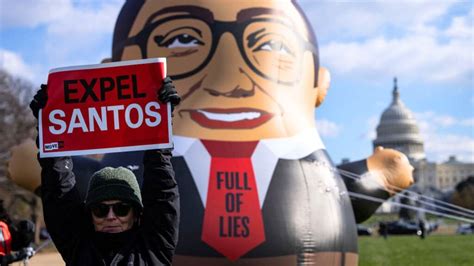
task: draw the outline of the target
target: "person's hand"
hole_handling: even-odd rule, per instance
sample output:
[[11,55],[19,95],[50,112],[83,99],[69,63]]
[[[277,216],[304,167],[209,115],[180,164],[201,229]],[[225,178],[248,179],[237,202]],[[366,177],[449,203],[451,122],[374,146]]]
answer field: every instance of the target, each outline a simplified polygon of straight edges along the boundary
[[33,248],[31,247],[26,247],[25,249],[24,247],[24,252],[26,256],[28,259],[35,255],[35,252]]
[[171,105],[172,111],[174,110],[175,106],[176,106],[180,103],[181,99],[181,98],[178,94],[174,85],[171,79],[172,78],[166,77],[163,81],[162,86],[158,93],[158,97],[159,101],[163,103],[168,103],[168,101]]
[[31,101],[29,106],[35,118],[38,119],[39,110],[45,107],[48,99],[47,92],[47,86],[46,84],[42,84],[37,92],[34,96],[32,101]]
[[383,183],[387,191],[392,195],[402,190],[407,188],[414,183],[413,174],[414,169],[410,164],[407,157],[402,153],[393,149],[385,149],[382,147],[377,147],[374,152],[367,160],[368,167],[369,171],[380,179]]
[[35,255],[35,252],[33,248],[31,247],[27,247],[22,249],[19,251],[18,259],[23,260],[28,259]]

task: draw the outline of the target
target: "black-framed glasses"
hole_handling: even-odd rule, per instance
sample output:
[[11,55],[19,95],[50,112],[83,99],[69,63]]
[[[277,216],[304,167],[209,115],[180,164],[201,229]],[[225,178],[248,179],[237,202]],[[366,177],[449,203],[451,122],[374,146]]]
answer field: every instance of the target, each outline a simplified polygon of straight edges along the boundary
[[[203,69],[211,60],[216,50],[220,39],[224,33],[228,32],[232,34],[237,42],[239,50],[245,62],[257,75],[276,82],[289,85],[299,80],[304,52],[309,51],[313,53],[313,63],[317,69],[317,48],[303,38],[289,25],[280,20],[272,18],[257,18],[241,22],[226,22],[220,21],[208,22],[191,15],[178,15],[165,18],[146,25],[138,34],[126,40],[125,46],[136,45],[140,47],[142,58],[167,57],[168,63],[168,75],[175,79],[182,79],[195,74]],[[236,56],[231,54],[229,49],[229,56]]]
[[91,211],[94,216],[98,218],[103,218],[107,216],[110,210],[111,208],[112,210],[116,216],[123,217],[127,216],[130,212],[132,208],[133,207],[129,204],[121,202],[117,202],[119,203],[110,204],[98,203],[91,206]]

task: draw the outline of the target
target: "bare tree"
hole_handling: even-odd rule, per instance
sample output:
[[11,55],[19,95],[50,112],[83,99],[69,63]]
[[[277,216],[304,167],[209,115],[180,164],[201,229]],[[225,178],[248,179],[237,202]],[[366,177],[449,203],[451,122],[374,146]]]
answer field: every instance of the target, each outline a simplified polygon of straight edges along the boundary
[[33,96],[35,89],[31,83],[23,79],[12,76],[4,70],[0,69],[0,198],[4,199],[7,204],[7,210],[13,219],[29,219],[36,220],[37,216],[41,217],[41,207],[38,200],[34,194],[17,186],[10,180],[6,178],[6,166],[10,156],[10,151],[12,147],[20,143],[27,138],[34,137],[36,121],[29,109],[28,105]]
[[12,147],[20,143],[25,139],[33,136],[35,127],[35,119],[29,110],[28,106],[34,92],[33,85],[24,79],[14,77],[4,70],[0,68],[0,179],[4,178],[6,173],[5,169],[6,163],[9,157],[9,152]]
[[464,180],[460,182],[456,185],[455,190],[452,197],[452,202],[457,205],[473,210],[474,210],[474,176],[469,176]]
[[[0,154],[1,152],[0,159],[3,165],[11,147],[19,143],[27,137],[32,137],[34,133],[35,120],[28,108],[28,104],[32,98],[34,92],[33,85],[29,82],[23,79],[14,77],[5,71],[0,69]],[[0,175],[4,176],[5,172],[0,172]]]

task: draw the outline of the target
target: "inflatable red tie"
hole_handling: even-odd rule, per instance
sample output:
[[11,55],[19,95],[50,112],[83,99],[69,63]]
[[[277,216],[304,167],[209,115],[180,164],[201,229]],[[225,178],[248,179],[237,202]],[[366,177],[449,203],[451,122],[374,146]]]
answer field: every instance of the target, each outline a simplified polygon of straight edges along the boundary
[[209,183],[202,232],[202,240],[230,260],[236,260],[266,240],[254,172],[250,158],[258,142],[234,142],[202,141],[212,158],[211,162]]

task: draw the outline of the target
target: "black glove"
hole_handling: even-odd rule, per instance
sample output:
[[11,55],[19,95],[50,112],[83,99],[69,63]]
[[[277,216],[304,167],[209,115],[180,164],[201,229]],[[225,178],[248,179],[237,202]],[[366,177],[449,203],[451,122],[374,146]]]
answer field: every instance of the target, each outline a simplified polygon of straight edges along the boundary
[[163,82],[162,86],[158,93],[158,99],[163,103],[165,103],[170,102],[172,111],[174,110],[175,106],[176,106],[180,103],[181,99],[181,98],[177,93],[176,89],[173,83],[172,82],[171,78],[167,77],[163,80]]
[[30,108],[35,118],[38,119],[39,110],[45,107],[48,99],[47,92],[47,86],[46,84],[42,84],[41,87],[41,89],[37,91],[37,92],[34,96],[32,101],[30,103]]

